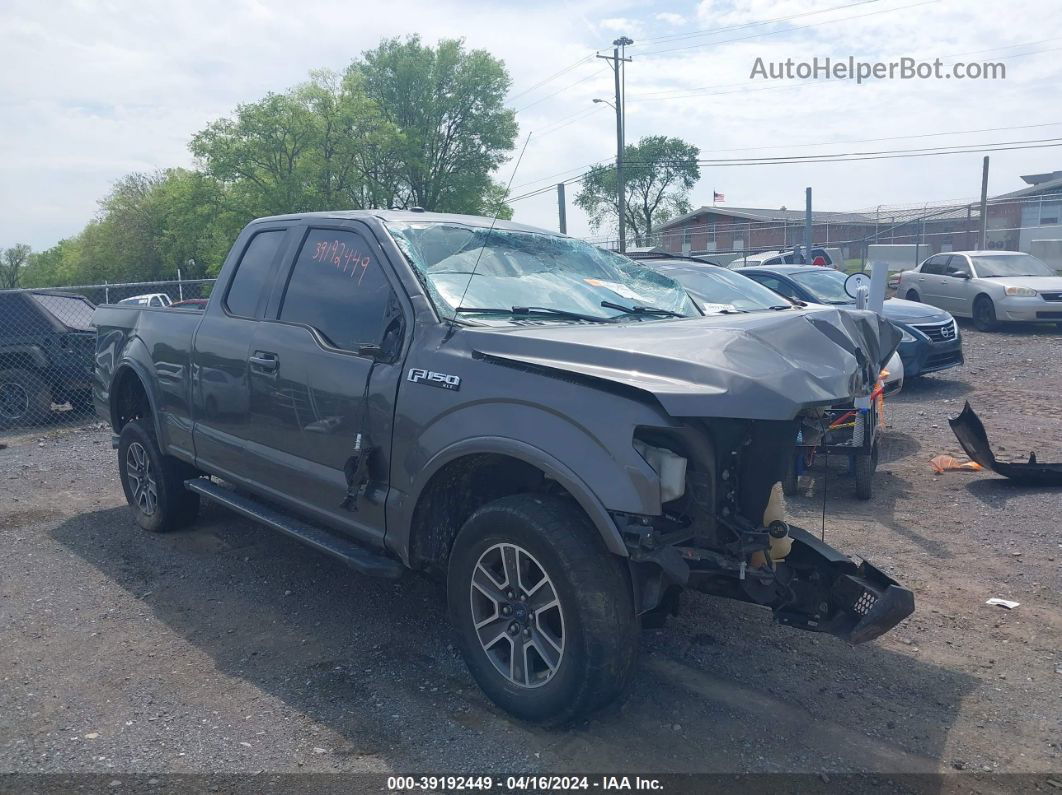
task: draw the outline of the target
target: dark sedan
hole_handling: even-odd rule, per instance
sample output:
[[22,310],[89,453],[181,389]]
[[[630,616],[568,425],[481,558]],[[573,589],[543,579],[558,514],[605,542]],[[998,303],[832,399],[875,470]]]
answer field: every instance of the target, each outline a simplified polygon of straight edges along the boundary
[[[899,352],[907,379],[964,364],[961,336],[955,320],[948,312],[929,305],[900,299],[889,299],[884,302],[883,315],[903,332]],[[785,297],[802,301],[832,305],[854,305],[855,301],[845,291],[846,274],[826,268],[798,265],[736,269],[738,273],[745,275]]]

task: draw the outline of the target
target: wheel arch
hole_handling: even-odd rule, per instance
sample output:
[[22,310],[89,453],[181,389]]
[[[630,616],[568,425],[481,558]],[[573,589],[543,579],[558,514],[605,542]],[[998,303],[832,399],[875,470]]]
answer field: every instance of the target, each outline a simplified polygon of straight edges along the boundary
[[521,441],[499,437],[481,437],[462,441],[439,452],[425,465],[417,482],[406,526],[407,532],[393,544],[411,567],[431,570],[445,565],[453,540],[464,521],[481,505],[498,498],[528,491],[547,480],[552,481],[577,504],[597,531],[608,550],[624,558],[629,554],[611,515],[587,484],[562,462],[537,447]]
[[125,424],[134,419],[148,419],[156,435],[156,439],[161,440],[161,428],[154,395],[149,386],[151,382],[142,365],[134,360],[125,360],[116,368],[110,384],[108,396],[109,411],[112,430],[116,433],[120,433]]

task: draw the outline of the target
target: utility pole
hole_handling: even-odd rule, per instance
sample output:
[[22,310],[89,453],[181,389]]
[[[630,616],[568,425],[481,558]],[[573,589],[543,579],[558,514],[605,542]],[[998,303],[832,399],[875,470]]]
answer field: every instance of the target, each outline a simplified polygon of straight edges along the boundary
[[566,212],[565,189],[565,184],[561,182],[556,185],[557,191],[557,195],[559,219],[559,232],[566,235]]
[[812,198],[812,187],[807,187],[806,192],[805,226],[804,241],[805,245],[804,258],[804,264],[811,264],[813,259],[811,253],[813,245]]
[[990,156],[985,156],[983,162],[983,168],[981,192],[980,207],[981,218],[980,219],[980,232],[979,249],[984,251],[987,247],[987,205],[988,189],[989,167]]
[[617,185],[618,233],[619,238],[618,249],[620,253],[625,253],[626,248],[625,235],[625,184],[623,172],[623,154],[625,146],[624,113],[622,84],[624,78],[623,71],[623,64],[632,60],[621,54],[620,48],[634,43],[630,38],[623,36],[613,42],[614,48],[612,56],[597,55],[597,57],[611,62],[611,66],[614,72],[615,86],[615,100],[617,143],[616,167]]

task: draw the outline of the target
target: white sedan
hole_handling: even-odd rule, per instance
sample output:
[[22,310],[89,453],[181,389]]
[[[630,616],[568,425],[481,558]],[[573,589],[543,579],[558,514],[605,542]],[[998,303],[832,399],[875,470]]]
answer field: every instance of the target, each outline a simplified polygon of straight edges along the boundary
[[1062,324],[1062,278],[1044,262],[1029,254],[1009,251],[970,251],[937,254],[926,259],[915,269],[901,273],[896,292],[898,297],[939,307],[958,317],[971,317],[977,330],[992,331],[1003,322],[1049,322]]

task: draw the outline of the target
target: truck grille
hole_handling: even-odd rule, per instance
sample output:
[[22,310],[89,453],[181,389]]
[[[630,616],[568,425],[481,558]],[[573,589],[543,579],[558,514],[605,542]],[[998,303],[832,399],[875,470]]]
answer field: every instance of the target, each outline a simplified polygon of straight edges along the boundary
[[928,337],[934,342],[946,342],[954,340],[957,335],[957,329],[954,320],[942,323],[927,325],[914,325],[913,327]]

